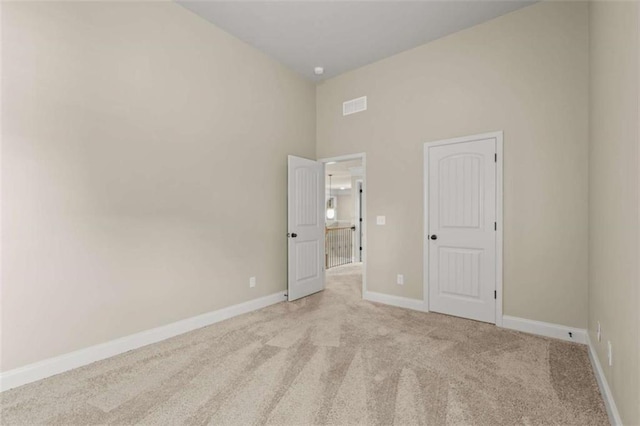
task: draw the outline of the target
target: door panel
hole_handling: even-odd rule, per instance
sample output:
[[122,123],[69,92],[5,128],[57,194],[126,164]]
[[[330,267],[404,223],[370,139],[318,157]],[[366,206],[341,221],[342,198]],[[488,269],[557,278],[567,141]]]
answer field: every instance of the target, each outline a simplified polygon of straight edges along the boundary
[[482,221],[482,195],[483,177],[480,171],[483,159],[479,155],[469,154],[456,154],[440,159],[439,172],[440,209],[439,216],[442,222],[442,227],[455,228],[478,228]]
[[322,249],[324,245],[324,165],[318,162],[294,156],[288,156],[288,297],[290,301],[306,296],[324,289],[324,253]]
[[496,220],[496,138],[488,138],[457,143],[429,146],[428,151],[428,251],[429,309],[434,311],[487,322],[495,323],[496,257],[496,233],[494,224]]
[[480,295],[480,282],[479,278],[481,250],[444,247],[438,247],[439,266],[438,264],[439,275],[438,278],[440,289],[440,293],[450,295],[474,299],[478,299]]
[[317,241],[299,241],[295,243],[296,269],[296,280],[299,281],[313,279],[319,277],[319,272],[318,257],[319,249]]

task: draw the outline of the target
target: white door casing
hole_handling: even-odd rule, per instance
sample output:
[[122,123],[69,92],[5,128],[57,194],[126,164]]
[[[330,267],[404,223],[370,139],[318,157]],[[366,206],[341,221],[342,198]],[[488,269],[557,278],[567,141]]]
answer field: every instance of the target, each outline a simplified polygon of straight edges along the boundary
[[325,226],[324,215],[324,163],[289,155],[288,161],[288,300],[292,301],[320,291],[324,289],[324,230]]
[[362,241],[363,205],[362,201],[363,197],[363,180],[356,180],[356,185],[355,192],[356,196],[354,197],[356,206],[355,213],[355,224],[356,228],[354,250],[354,258],[356,262],[362,262]]
[[361,199],[361,209],[363,220],[360,224],[360,247],[362,247],[361,255],[362,269],[362,296],[365,300],[370,293],[367,289],[367,231],[367,201],[366,158],[366,153],[361,153],[349,154],[340,156],[323,158],[318,160],[325,164],[332,162],[336,162],[356,160],[361,160],[361,171],[358,175],[362,182],[363,191]]
[[499,213],[501,209],[501,171],[498,166],[498,145],[502,145],[502,133],[498,132],[425,144],[425,280],[429,310],[491,323],[501,323],[501,294],[498,301],[498,289],[501,293],[501,236],[498,232]]

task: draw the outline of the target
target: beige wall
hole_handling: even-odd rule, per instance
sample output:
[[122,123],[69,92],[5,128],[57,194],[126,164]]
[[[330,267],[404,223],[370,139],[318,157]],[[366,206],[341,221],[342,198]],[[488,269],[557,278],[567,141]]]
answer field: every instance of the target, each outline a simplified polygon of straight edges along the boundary
[[[423,172],[422,155],[424,142],[497,130],[504,130],[504,312],[508,315],[584,328],[587,324],[587,234],[588,46],[588,4],[581,2],[540,3],[321,83],[317,88],[317,156],[326,157],[362,152],[367,154],[367,180],[368,242],[367,273],[369,290],[417,299],[422,299],[423,260]],[[369,111],[345,117],[341,115],[342,101],[368,95]],[[376,215],[386,215],[386,226],[374,226]],[[405,286],[397,286],[394,281],[397,273],[405,274]]]
[[[614,396],[620,414],[625,425],[640,425],[640,277],[639,273],[640,255],[639,240],[640,230],[640,214],[638,194],[640,190],[639,150],[640,138],[640,69],[638,64],[640,47],[639,17],[640,9],[637,2],[592,2],[591,6],[590,23],[590,199],[589,333]],[[614,366],[609,367],[607,361],[607,341],[612,341]],[[602,328],[602,342],[597,342],[596,333],[598,320]]]
[[[604,344],[595,344],[625,423],[639,423],[639,247],[638,95],[638,5],[630,3],[594,3],[591,7],[591,46],[589,50],[589,9],[586,3],[541,3],[349,73],[314,87],[273,61],[173,3],[4,3],[2,17],[2,185],[2,371],[279,291],[286,285],[286,154],[325,157],[367,152],[368,224],[378,215],[387,215],[387,226],[368,226],[368,290],[415,298],[422,298],[422,153],[423,142],[496,130],[505,130],[505,219],[504,310],[509,315],[579,327],[589,326],[593,342],[596,320],[602,323]],[[369,111],[342,118],[341,102],[362,95],[369,96]],[[606,367],[606,339],[614,343],[614,367]],[[258,276],[258,287],[248,289],[249,275]],[[394,284],[397,273],[405,274],[405,286]],[[589,138],[589,92],[592,106]]]
[[[286,289],[286,154],[313,157],[315,138],[315,88],[292,72],[174,3],[22,3],[3,3],[2,222],[2,371]],[[258,287],[249,290],[249,275],[257,276]]]

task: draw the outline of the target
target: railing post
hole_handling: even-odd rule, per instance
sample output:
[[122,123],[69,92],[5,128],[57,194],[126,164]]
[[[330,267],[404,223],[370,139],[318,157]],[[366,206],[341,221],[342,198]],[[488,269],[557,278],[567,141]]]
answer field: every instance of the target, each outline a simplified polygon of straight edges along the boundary
[[354,259],[353,254],[353,241],[354,243],[353,233],[357,227],[354,226],[345,227],[325,228],[325,268],[328,269],[336,266],[353,263]]

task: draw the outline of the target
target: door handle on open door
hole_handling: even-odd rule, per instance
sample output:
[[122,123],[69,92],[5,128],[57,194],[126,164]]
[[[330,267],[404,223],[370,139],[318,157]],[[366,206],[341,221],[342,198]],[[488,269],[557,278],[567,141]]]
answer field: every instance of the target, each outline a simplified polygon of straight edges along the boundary
[[437,240],[437,235],[432,235],[430,236],[431,240]]
[[296,238],[297,236],[297,234],[296,233],[292,233],[291,236],[292,238]]

